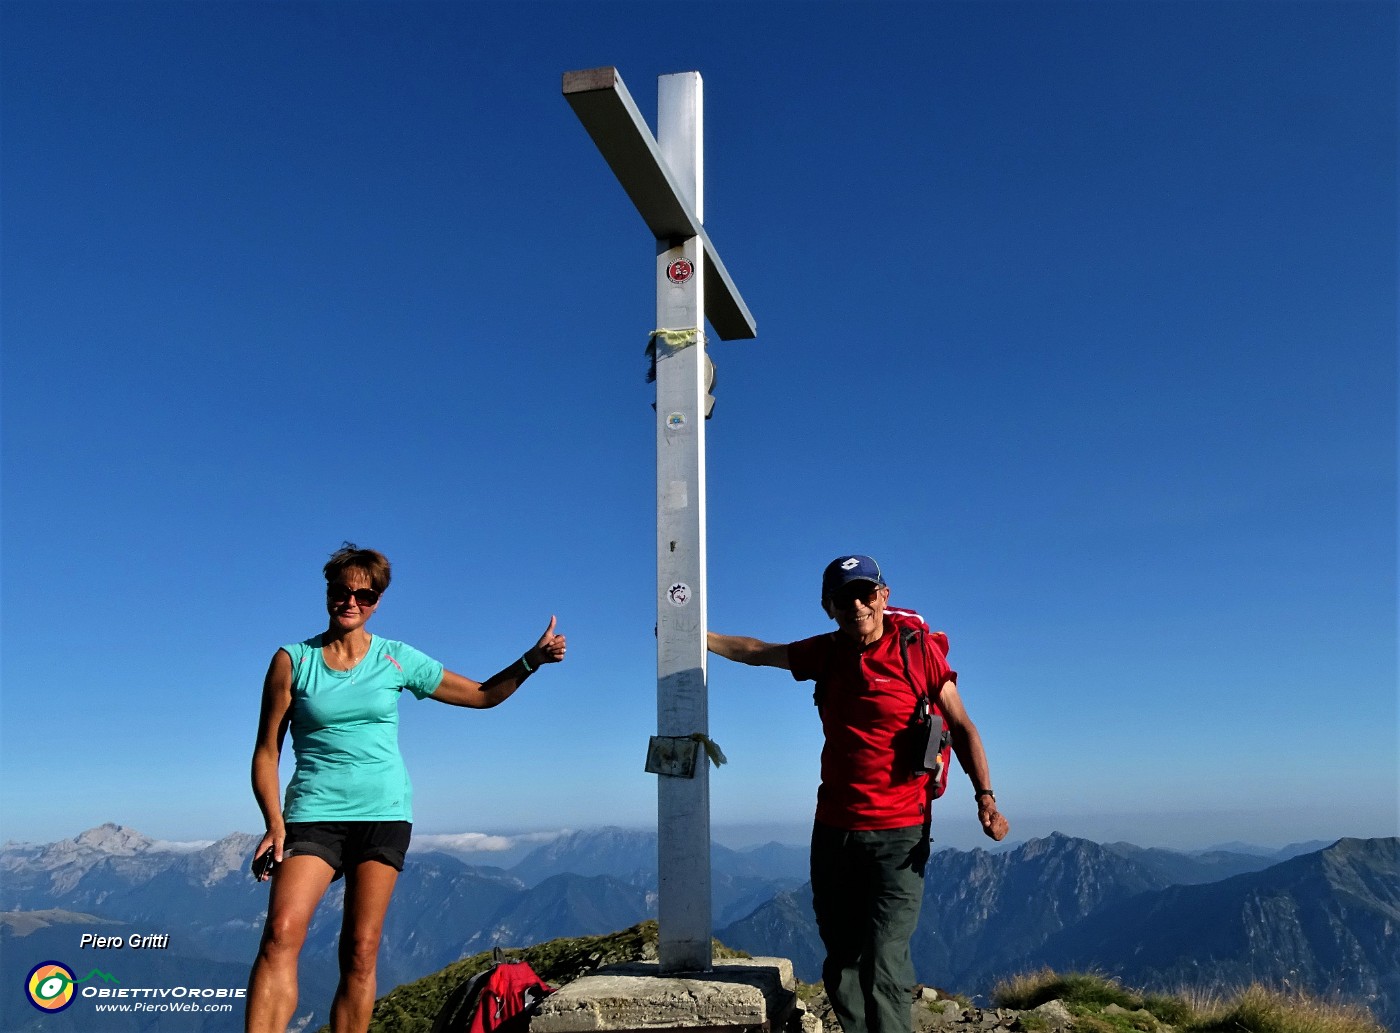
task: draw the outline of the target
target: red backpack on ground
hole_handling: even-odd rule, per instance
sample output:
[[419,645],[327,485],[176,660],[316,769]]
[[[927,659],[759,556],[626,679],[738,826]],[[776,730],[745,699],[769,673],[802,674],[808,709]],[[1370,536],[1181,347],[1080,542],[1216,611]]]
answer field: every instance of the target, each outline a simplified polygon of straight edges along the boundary
[[553,989],[542,981],[527,962],[498,960],[492,967],[470,978],[455,989],[434,1022],[431,1033],[523,1033],[528,1029],[530,1018],[540,1003]]

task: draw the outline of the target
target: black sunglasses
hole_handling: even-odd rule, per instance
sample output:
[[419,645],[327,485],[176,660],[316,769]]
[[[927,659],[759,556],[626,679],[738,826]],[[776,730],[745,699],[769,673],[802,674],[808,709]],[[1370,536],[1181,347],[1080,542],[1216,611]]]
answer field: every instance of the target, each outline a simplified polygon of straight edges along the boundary
[[874,602],[878,596],[881,586],[870,582],[857,582],[840,589],[834,593],[831,599],[833,606],[839,609],[850,609],[858,600],[868,605]]
[[343,585],[328,585],[327,590],[327,597],[330,602],[338,604],[347,602],[352,596],[358,604],[365,607],[374,607],[380,599],[381,593],[375,590],[366,588],[352,589]]

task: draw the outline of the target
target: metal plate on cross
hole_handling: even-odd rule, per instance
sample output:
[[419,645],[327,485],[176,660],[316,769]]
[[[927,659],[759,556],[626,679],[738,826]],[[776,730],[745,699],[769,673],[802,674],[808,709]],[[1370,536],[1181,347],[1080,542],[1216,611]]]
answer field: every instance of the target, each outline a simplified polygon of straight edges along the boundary
[[649,740],[645,769],[648,773],[681,778],[694,778],[699,758],[700,742],[691,737],[652,736]]

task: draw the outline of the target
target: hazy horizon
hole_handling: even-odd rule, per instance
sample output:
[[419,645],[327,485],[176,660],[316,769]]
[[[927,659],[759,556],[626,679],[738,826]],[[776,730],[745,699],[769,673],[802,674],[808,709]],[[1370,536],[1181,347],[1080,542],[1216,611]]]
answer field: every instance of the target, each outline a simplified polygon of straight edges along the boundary
[[[1305,844],[1331,843],[1344,838],[1368,839],[1393,837],[1395,833],[1354,831],[1320,834],[1303,834],[1283,840],[1244,836],[1223,839],[1171,837],[1129,832],[1105,815],[1098,831],[1082,822],[1031,819],[1032,831],[1014,828],[1006,841],[996,844],[977,834],[939,836],[935,819],[934,845],[963,850],[980,848],[1000,853],[1030,841],[1058,834],[1104,844],[1123,842],[1145,848],[1158,848],[1190,853],[1226,849],[1271,853]],[[521,828],[486,831],[414,831],[412,851],[445,850],[463,857],[478,856],[484,864],[507,855],[515,861],[535,848],[566,835],[615,829],[656,834],[656,826],[601,822],[553,829]],[[50,838],[12,836],[6,829],[3,847],[43,846],[73,840],[91,830],[112,825],[151,839],[152,849],[176,852],[202,849],[232,834],[261,835],[261,829],[231,829],[205,836],[176,838],[155,835],[145,828],[122,821],[111,821]],[[778,823],[762,825],[740,824],[711,826],[711,841],[738,851],[773,843],[805,849],[810,835],[810,824]]]

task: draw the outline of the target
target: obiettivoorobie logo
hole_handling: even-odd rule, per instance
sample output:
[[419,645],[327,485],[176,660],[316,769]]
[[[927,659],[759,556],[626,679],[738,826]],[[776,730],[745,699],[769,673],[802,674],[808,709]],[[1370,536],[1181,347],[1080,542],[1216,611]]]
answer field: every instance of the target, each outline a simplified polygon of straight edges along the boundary
[[114,977],[95,968],[84,977],[75,978],[73,971],[61,962],[50,960],[36,965],[28,975],[25,985],[26,993],[31,1004],[39,1010],[49,1013],[59,1012],[71,1005],[75,996],[74,985],[96,976],[105,982],[116,982]]

